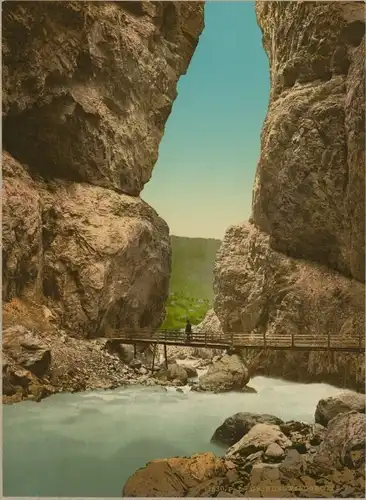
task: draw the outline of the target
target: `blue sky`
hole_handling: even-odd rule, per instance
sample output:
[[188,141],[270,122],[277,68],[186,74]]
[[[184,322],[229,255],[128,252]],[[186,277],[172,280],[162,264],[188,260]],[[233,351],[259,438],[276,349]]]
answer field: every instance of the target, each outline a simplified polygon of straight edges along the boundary
[[220,2],[206,2],[205,11],[205,27],[186,75],[181,78],[178,85],[178,95],[167,123],[164,136],[159,149],[159,157],[150,181],[145,187],[141,195],[168,223],[171,234],[183,236],[222,238],[227,226],[247,220],[251,210],[251,195],[255,171],[260,149],[260,132],[268,105],[269,85],[268,60],[261,43],[261,33],[256,21],[253,2]]

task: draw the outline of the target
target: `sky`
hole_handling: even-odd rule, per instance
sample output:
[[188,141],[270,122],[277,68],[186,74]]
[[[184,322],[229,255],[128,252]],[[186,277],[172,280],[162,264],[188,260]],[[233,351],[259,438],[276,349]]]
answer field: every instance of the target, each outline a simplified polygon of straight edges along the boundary
[[261,43],[261,33],[256,21],[253,2],[219,2],[206,2],[205,9],[205,27],[186,75],[181,77],[178,84],[178,95],[166,125],[164,136],[160,144],[158,160],[154,168],[151,180],[146,185],[140,196],[154,208],[169,225],[172,235],[222,239],[226,230],[230,225],[240,223],[248,219],[251,211],[252,187],[260,149],[260,134],[268,103],[269,87],[268,60]]

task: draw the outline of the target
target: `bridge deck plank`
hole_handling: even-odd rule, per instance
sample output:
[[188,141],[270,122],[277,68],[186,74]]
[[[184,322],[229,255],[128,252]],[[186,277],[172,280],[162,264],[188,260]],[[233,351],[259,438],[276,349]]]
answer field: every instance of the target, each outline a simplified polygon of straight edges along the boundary
[[139,332],[123,332],[112,340],[127,344],[134,344],[138,343],[172,345],[186,347],[206,347],[216,349],[241,348],[279,350],[299,350],[353,352],[364,352],[365,348],[365,339],[355,335],[342,339],[336,336],[306,334],[293,336],[289,334],[266,337],[260,334],[247,334],[235,333],[224,338],[213,335],[215,334],[202,332],[196,333],[192,332],[189,341],[186,334],[179,331],[160,331],[151,335],[145,331]]

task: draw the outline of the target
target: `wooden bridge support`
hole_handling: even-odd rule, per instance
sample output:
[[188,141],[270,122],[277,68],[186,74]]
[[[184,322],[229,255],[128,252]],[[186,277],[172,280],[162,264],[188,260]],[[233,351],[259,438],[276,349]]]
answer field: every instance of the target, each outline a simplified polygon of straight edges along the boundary
[[151,372],[153,376],[154,370],[155,358],[156,348],[158,344],[156,344],[153,346],[152,359],[152,363]]
[[[155,363],[155,358],[158,358],[159,352],[159,344],[157,343],[153,345],[153,353],[151,370],[152,374],[154,373]],[[166,355],[166,346],[163,347],[165,347],[164,352],[165,350],[165,357]],[[166,358],[166,364],[167,362],[167,356]],[[158,360],[159,362],[159,359]]]
[[164,351],[165,363],[167,369],[168,367],[168,361],[167,350],[167,346],[168,345],[164,344]]
[[133,344],[134,350],[134,358],[136,358],[137,352],[137,347],[136,343]]

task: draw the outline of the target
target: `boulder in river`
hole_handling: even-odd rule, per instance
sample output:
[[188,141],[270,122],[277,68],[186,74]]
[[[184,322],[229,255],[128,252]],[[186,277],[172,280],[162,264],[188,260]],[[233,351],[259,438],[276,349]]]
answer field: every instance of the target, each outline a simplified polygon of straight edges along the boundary
[[365,403],[366,399],[364,394],[362,394],[350,391],[345,391],[335,396],[320,400],[316,408],[315,415],[315,422],[327,427],[330,420],[334,418],[336,415],[354,410],[361,413],[365,413]]
[[355,411],[351,411],[346,413],[340,413],[330,421],[324,439],[315,453],[312,458],[313,463],[317,465],[330,470],[335,469],[340,469],[346,467],[350,469],[364,468],[365,464],[366,421],[366,415]]
[[189,490],[203,484],[211,479],[225,476],[226,470],[221,459],[217,458],[213,453],[205,453],[186,458],[171,458],[152,461],[145,466],[134,473],[126,482],[123,489],[123,496],[130,497],[181,497],[186,495]]
[[261,423],[258,423],[251,428],[248,433],[243,436],[239,441],[229,448],[226,454],[227,458],[235,457],[237,455],[244,457],[249,456],[249,455],[258,451],[266,450],[272,443],[276,443],[283,449],[289,448],[292,446],[292,442],[287,437],[280,429],[279,426]]
[[174,363],[169,365],[167,369],[164,368],[159,370],[156,375],[156,377],[163,381],[178,381],[182,384],[186,384],[188,380],[188,376],[186,370],[178,364]]
[[223,392],[233,390],[241,390],[245,387],[249,380],[249,375],[248,370],[240,356],[235,354],[231,355],[226,354],[220,359],[211,365],[206,373],[199,378],[199,385],[201,389],[206,391]]
[[257,423],[261,423],[279,425],[283,423],[281,419],[275,416],[268,414],[261,414],[246,412],[241,412],[235,414],[224,421],[222,425],[217,428],[212,437],[211,441],[221,444],[231,446],[237,442],[254,427]]

